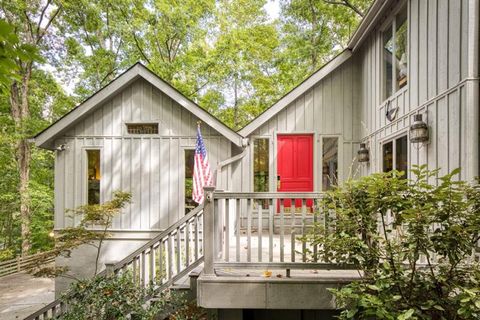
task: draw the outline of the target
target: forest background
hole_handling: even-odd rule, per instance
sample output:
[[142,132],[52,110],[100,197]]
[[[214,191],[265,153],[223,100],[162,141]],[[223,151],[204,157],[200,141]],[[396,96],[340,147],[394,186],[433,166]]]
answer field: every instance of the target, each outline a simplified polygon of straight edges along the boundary
[[36,148],[32,140],[35,135],[91,95],[103,87],[131,65],[140,61],[166,81],[235,130],[242,127],[344,49],[372,0],[78,0],[0,0],[0,261],[18,255],[47,250],[53,246],[53,181],[54,153]]

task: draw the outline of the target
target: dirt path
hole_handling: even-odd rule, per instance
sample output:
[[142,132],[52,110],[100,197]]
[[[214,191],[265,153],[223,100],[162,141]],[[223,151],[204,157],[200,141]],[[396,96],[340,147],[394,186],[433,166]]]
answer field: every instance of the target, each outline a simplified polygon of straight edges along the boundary
[[54,300],[54,280],[46,278],[35,278],[28,274],[20,273],[0,278],[0,320],[22,319],[32,313]]

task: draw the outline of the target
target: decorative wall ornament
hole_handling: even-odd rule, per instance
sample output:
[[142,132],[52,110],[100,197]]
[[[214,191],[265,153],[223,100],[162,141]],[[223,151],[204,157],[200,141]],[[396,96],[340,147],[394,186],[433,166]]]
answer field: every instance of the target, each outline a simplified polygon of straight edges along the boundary
[[395,119],[398,112],[399,107],[393,107],[391,102],[393,101],[389,100],[386,105],[386,117],[390,122],[394,120]]

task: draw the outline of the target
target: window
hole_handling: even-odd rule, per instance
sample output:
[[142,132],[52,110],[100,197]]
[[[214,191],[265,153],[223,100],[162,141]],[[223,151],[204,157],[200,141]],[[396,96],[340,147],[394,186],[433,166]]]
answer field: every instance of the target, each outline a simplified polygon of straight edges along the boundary
[[253,153],[254,159],[253,163],[254,168],[253,172],[254,176],[253,178],[254,184],[254,192],[269,192],[269,139],[263,138],[254,139],[254,149]]
[[407,85],[407,73],[408,69],[407,52],[408,37],[407,22],[407,8],[405,5],[394,18],[391,24],[387,27],[383,33],[383,74],[384,98],[387,99],[398,90]]
[[128,134],[158,134],[158,123],[137,123],[135,124],[126,124]]
[[96,204],[100,204],[100,182],[101,178],[100,163],[100,150],[87,150],[87,164],[88,168],[87,169],[87,202],[89,205]]
[[193,182],[194,158],[195,149],[185,149],[184,155],[185,173],[185,190],[184,188],[185,196],[185,215],[198,205],[192,200]]
[[403,178],[407,178],[408,162],[408,149],[407,136],[403,136],[383,144],[383,148],[382,152],[383,156],[383,171],[388,172],[394,170],[394,169],[400,171],[404,172]]
[[331,189],[333,185],[337,185],[338,169],[338,138],[334,137],[330,137],[328,138],[324,137],[322,141],[323,150],[322,155],[322,190],[325,191]]

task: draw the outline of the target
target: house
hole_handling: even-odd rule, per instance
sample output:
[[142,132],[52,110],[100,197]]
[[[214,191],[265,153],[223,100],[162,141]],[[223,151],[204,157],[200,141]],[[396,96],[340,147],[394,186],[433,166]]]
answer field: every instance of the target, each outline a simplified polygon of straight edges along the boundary
[[[294,251],[305,244],[295,242],[295,235],[304,230],[315,196],[346,179],[394,169],[407,170],[416,164],[426,164],[431,168],[441,168],[442,174],[461,166],[461,179],[470,180],[479,175],[479,4],[477,0],[376,0],[349,42],[345,50],[238,132],[234,132],[138,63],[35,138],[37,146],[55,151],[55,229],[61,229],[76,223],[65,214],[65,209],[109,199],[113,190],[120,189],[133,192],[134,202],[114,221],[113,236],[103,252],[101,264],[114,262],[114,272],[128,267],[141,268],[140,280],[146,283],[155,276],[155,265],[167,273],[159,287],[165,287],[203,264],[203,272],[191,275],[196,281],[199,306],[218,310],[219,319],[299,318],[328,317],[335,308],[326,288],[339,285],[354,278],[347,270],[327,271],[317,278],[294,275],[308,269],[335,269],[335,266],[309,263]],[[207,189],[208,197],[204,205],[193,210],[185,190],[191,171],[191,161],[197,120],[202,122],[202,131],[212,166],[216,172],[216,190]],[[87,276],[92,270],[93,252],[80,247],[67,262],[77,275]],[[285,270],[290,277],[275,278],[247,277],[245,271],[270,269]],[[428,139],[413,144],[415,138],[410,130],[415,121],[428,125]],[[368,160],[359,164],[357,154],[361,147]],[[64,280],[56,280],[58,292],[65,288]],[[291,192],[296,192],[296,200],[285,200]],[[166,261],[156,259],[167,253]]]

